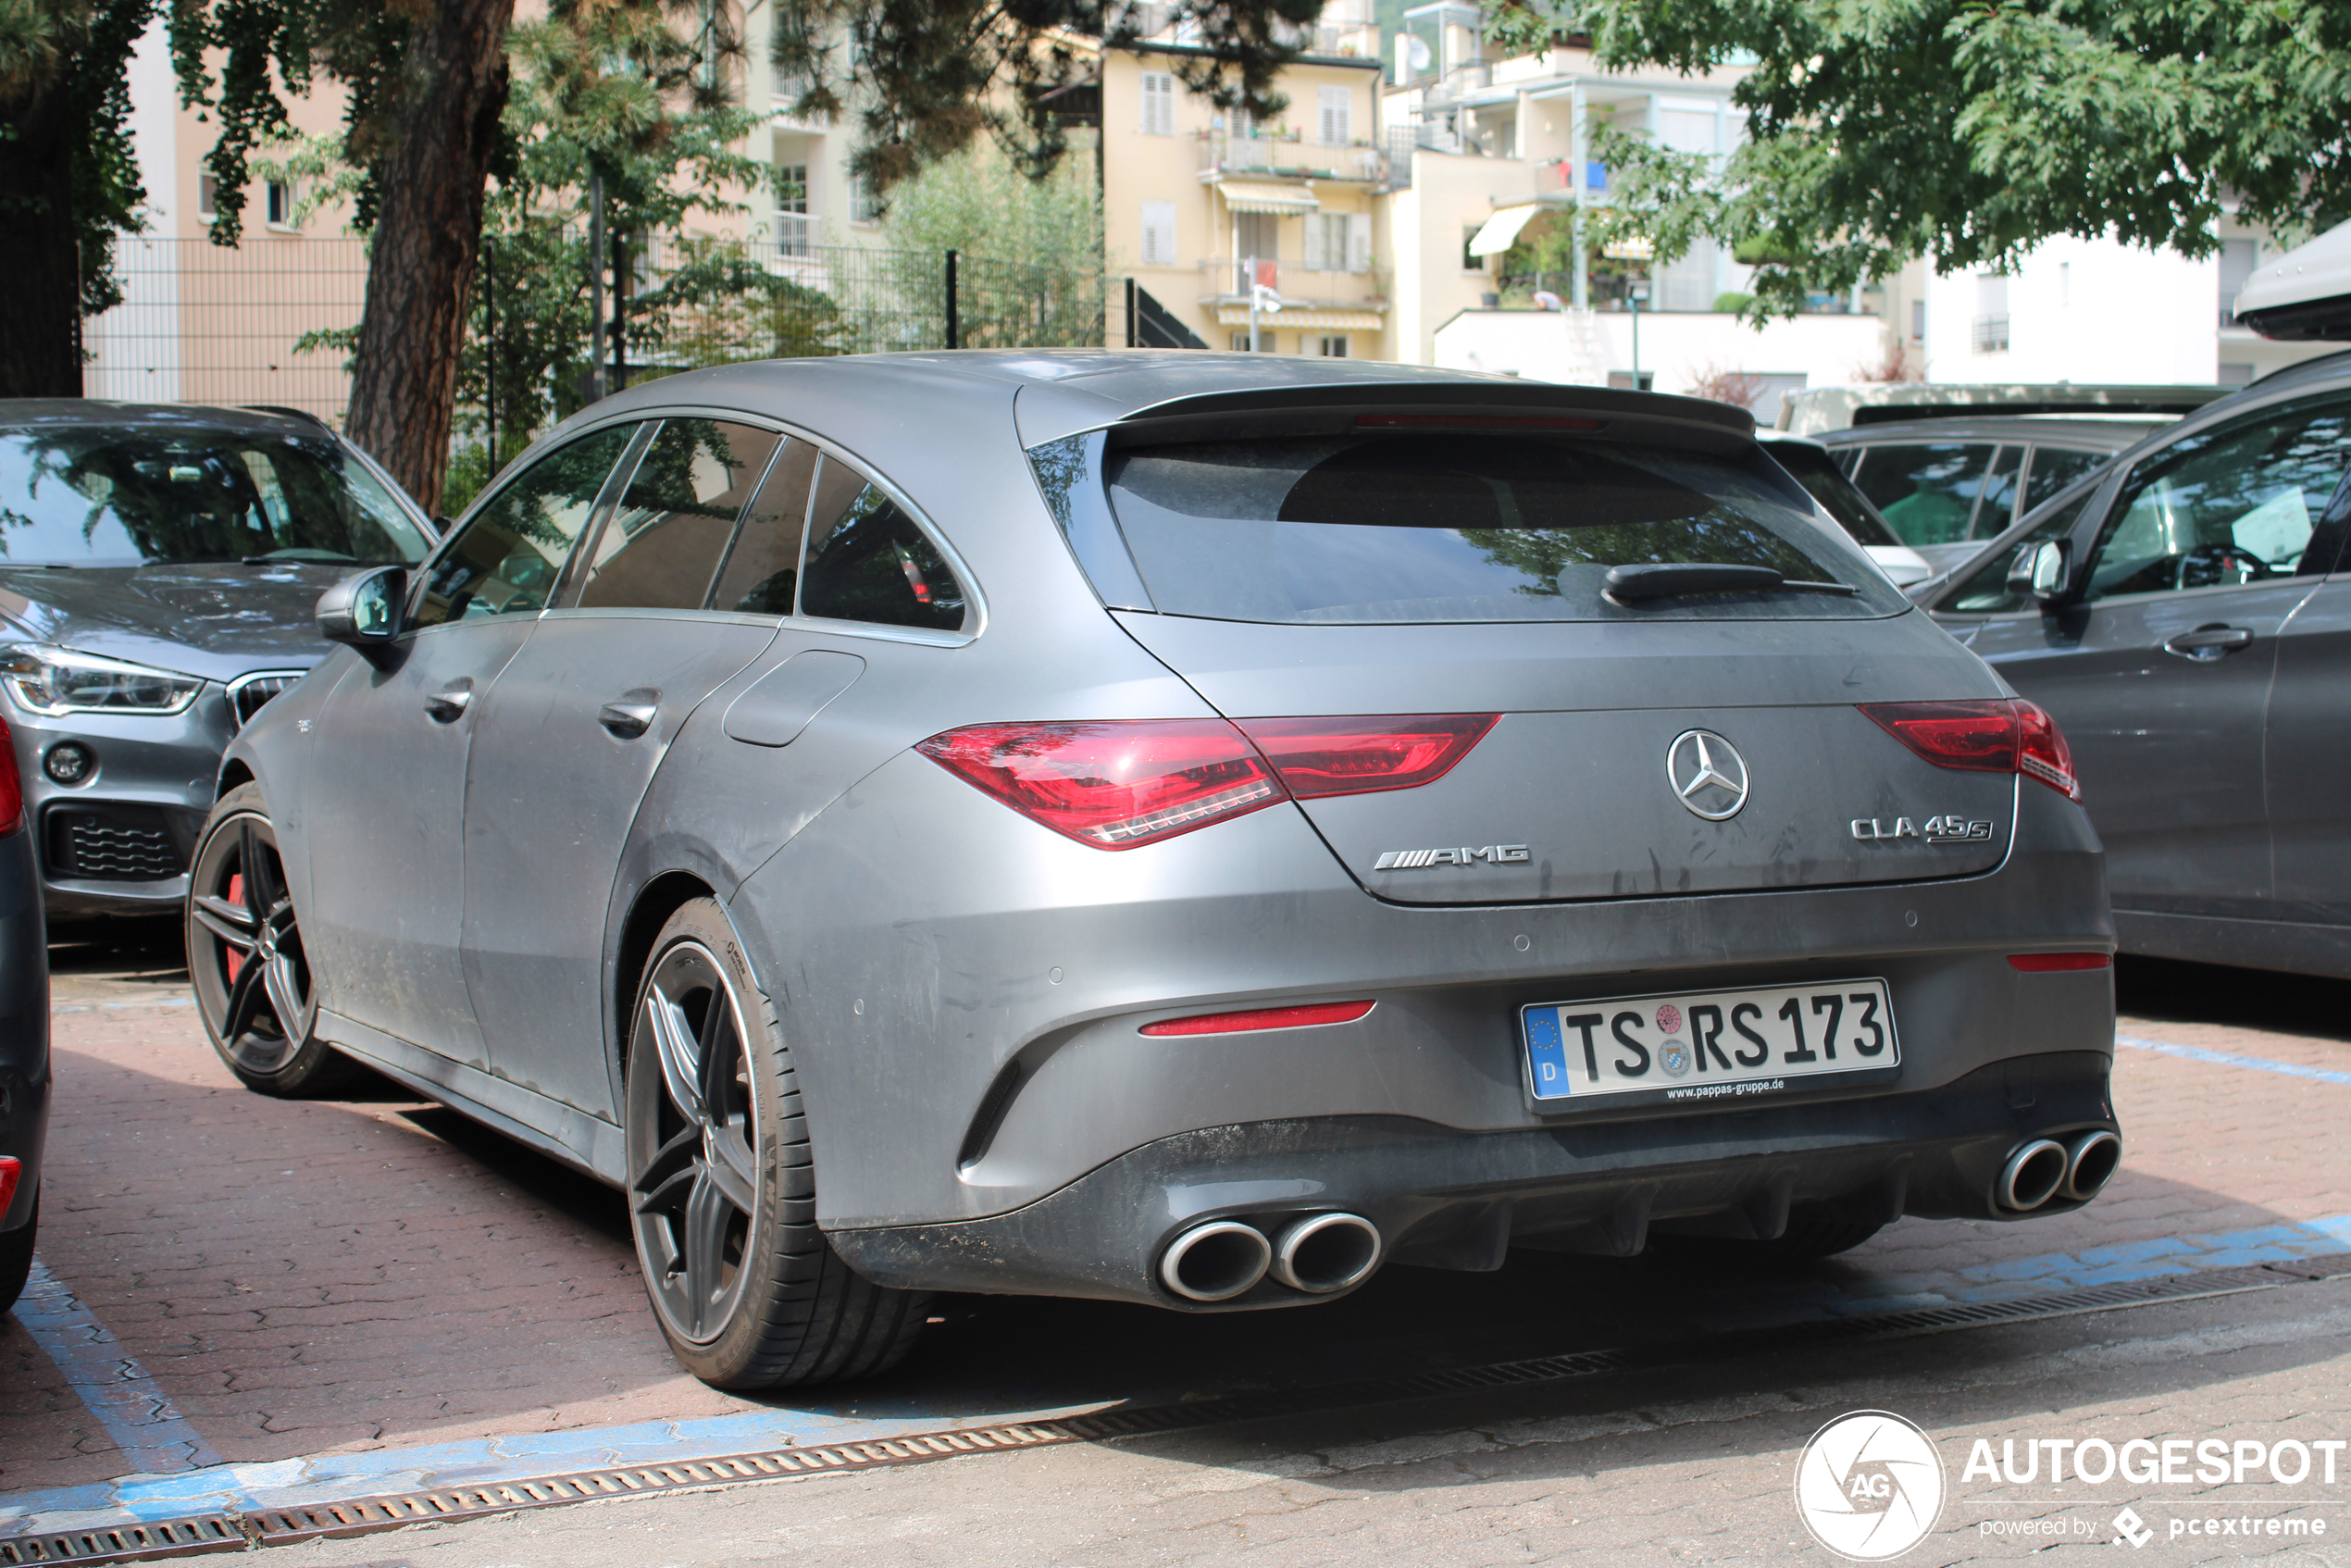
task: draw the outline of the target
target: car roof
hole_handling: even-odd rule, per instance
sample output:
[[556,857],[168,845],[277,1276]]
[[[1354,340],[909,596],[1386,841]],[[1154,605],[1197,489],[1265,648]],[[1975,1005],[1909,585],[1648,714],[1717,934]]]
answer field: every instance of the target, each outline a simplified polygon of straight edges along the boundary
[[2170,429],[2177,420],[2108,417],[2056,417],[1984,416],[1875,423],[1826,433],[1815,438],[1830,448],[1922,442],[1999,441],[2097,452],[2119,452],[2160,430]]
[[177,404],[154,404],[99,399],[0,399],[0,428],[81,425],[118,427],[151,424],[158,427],[284,436],[317,436],[333,433],[323,419],[294,410]]
[[574,417],[579,422],[638,410],[706,403],[751,408],[813,397],[840,415],[902,415],[922,407],[927,418],[945,415],[954,404],[924,402],[995,389],[1018,395],[1020,440],[1028,446],[1182,404],[1186,412],[1209,413],[1279,404],[1399,402],[1485,408],[1548,408],[1636,416],[1709,428],[1722,435],[1751,439],[1754,424],[1747,410],[1706,400],[1373,361],[1190,350],[964,350],[758,361],[666,377],[613,395]]

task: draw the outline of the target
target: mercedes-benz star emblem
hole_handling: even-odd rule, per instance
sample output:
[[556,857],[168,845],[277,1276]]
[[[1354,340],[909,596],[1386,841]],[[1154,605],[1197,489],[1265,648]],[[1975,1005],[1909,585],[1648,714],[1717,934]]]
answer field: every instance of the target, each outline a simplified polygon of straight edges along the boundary
[[1748,798],[1749,779],[1747,766],[1739,752],[1723,736],[1707,730],[1692,729],[1678,736],[1669,748],[1667,762],[1668,779],[1681,803],[1695,815],[1710,821],[1723,821],[1737,814]]

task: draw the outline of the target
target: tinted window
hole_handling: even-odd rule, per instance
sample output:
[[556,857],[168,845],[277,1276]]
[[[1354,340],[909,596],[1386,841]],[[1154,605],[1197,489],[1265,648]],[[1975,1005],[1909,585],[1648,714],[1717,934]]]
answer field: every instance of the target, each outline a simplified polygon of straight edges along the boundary
[[285,561],[359,565],[404,564],[423,559],[433,542],[363,464],[335,442],[209,429],[192,419],[158,418],[152,424],[131,426],[47,426],[0,431],[0,565],[120,566]]
[[603,526],[578,603],[582,607],[701,609],[746,498],[758,483],[781,439],[772,432],[746,426],[702,419],[665,419],[636,467],[621,502]]
[[1828,452],[1822,448],[1802,442],[1767,442],[1765,450],[1803,486],[1820,506],[1858,542],[1867,546],[1897,546],[1899,542]]
[[[1896,613],[1906,602],[1846,539],[1778,487],[1727,462],[1657,450],[1541,436],[1430,432],[1177,444],[1113,452],[1107,460],[1110,492],[1119,526],[1159,611],[1250,621],[1339,623],[1574,620],[1704,616],[1821,617]],[[1804,591],[1692,593],[1643,601],[1634,609],[1602,596],[1611,566],[1655,563],[1710,563],[1770,567],[1790,580],[1855,584],[1857,594]]]
[[817,449],[804,441],[790,441],[772,467],[751,505],[746,510],[719,576],[713,607],[728,611],[788,616],[793,612],[795,585],[811,483],[817,463]]
[[828,455],[823,458],[812,509],[801,603],[803,615],[948,631],[960,630],[965,622],[965,591],[938,549],[896,503],[852,467]]
[[2351,405],[2336,404],[2272,411],[2251,420],[2189,436],[2136,467],[2106,521],[2093,555],[2088,598],[2234,584],[2326,569],[2332,560],[2305,565],[2317,528],[2351,457]]
[[1985,540],[1996,538],[2019,519],[2016,504],[2025,450],[2021,445],[2002,445],[1984,480],[1972,531],[1972,538]]
[[1962,542],[1968,538],[1976,501],[1997,448],[1992,443],[1922,442],[1867,446],[1854,473],[1855,481],[1899,539],[1912,546]]
[[2031,529],[2010,547],[1998,552],[1935,607],[1940,611],[1966,613],[2005,613],[2037,608],[2037,602],[2029,595],[2011,591],[2006,579],[2016,559],[2044,541],[2069,538],[2096,492],[2095,487]]
[[622,425],[572,442],[533,463],[476,511],[428,572],[412,623],[421,626],[496,614],[535,613],[543,608],[574,541],[585,527],[606,479],[637,429]]
[[2110,459],[2109,453],[2075,451],[2041,445],[2033,449],[2024,509],[2028,513]]

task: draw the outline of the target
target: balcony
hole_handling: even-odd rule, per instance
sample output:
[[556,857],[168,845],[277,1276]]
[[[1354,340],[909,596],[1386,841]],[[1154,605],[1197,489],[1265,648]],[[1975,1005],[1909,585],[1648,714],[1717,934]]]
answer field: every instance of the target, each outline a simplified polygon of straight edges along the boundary
[[[1275,39],[1312,57],[1380,59],[1380,30],[1375,22],[1320,22],[1306,27],[1275,25]],[[1177,44],[1198,44],[1202,43],[1197,23],[1182,18],[1179,6],[1149,2],[1133,7],[1133,19],[1140,39]]]
[[1311,268],[1298,262],[1274,259],[1222,257],[1200,261],[1196,266],[1201,280],[1201,304],[1215,306],[1247,308],[1255,284],[1275,291],[1287,311],[1334,310],[1384,312],[1387,305],[1388,273],[1373,268],[1357,273],[1340,268]]
[[1200,179],[1212,183],[1227,174],[1315,179],[1349,182],[1381,183],[1385,176],[1385,156],[1377,147],[1359,139],[1340,146],[1306,142],[1296,132],[1236,135],[1223,129],[1196,132]]
[[2008,353],[2010,347],[2010,318],[2007,314],[1978,316],[1972,320],[1971,340],[1972,352],[1979,354]]

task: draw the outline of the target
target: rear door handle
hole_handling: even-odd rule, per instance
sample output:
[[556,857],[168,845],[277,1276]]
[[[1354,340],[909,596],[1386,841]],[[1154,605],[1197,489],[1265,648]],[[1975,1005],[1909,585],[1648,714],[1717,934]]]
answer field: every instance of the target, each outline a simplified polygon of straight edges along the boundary
[[473,693],[469,686],[453,686],[425,697],[424,705],[428,715],[439,723],[451,723],[461,717],[466,710]]
[[2215,623],[2176,635],[2162,643],[2163,651],[2198,662],[2215,662],[2249,645],[2255,637],[2250,629]]
[[648,702],[617,702],[604,704],[600,712],[599,720],[606,729],[618,738],[626,740],[640,737],[650,728],[658,711],[656,703]]

